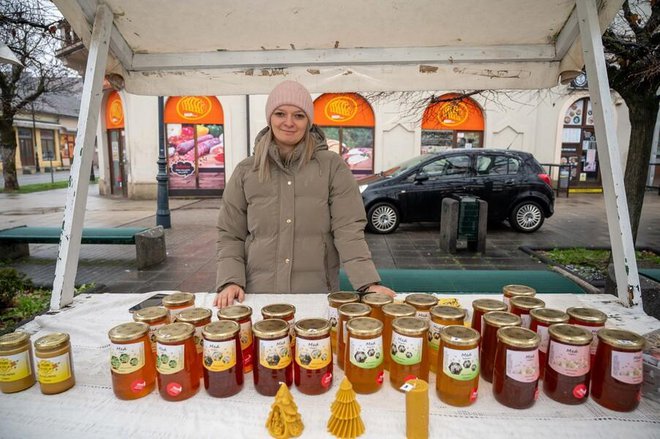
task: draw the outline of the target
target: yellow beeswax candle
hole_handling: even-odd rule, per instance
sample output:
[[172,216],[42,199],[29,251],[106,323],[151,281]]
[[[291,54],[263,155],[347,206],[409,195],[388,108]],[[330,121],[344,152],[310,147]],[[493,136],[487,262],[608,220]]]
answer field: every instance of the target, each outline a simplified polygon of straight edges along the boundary
[[410,385],[413,387],[406,390],[406,439],[428,439],[429,435],[429,402],[428,391],[429,387],[426,381],[419,379],[406,381],[406,385]]

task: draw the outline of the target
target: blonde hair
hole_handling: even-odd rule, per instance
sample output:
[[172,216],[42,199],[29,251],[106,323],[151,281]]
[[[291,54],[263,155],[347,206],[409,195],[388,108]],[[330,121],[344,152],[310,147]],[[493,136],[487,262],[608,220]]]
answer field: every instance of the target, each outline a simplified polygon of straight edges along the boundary
[[[270,147],[275,141],[271,127],[261,138],[260,137],[255,145],[255,160],[253,170],[258,171],[259,182],[270,181],[270,164],[269,151]],[[299,161],[298,168],[300,169],[311,160],[316,144],[314,137],[309,128],[300,142],[304,144],[304,150]]]

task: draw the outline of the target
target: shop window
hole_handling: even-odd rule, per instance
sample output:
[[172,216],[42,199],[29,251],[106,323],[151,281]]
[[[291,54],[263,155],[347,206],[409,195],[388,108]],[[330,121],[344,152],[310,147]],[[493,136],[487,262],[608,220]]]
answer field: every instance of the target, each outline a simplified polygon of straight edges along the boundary
[[46,130],[42,129],[40,132],[41,148],[43,160],[56,160],[55,153],[55,136],[53,130]]
[[483,141],[484,122],[482,111],[476,102],[472,99],[455,94],[445,94],[425,109],[422,122],[421,154],[435,153],[454,148],[483,148]]
[[574,102],[566,111],[563,118],[561,164],[570,165],[569,174],[573,185],[594,186],[600,186],[601,179],[599,169],[599,163],[592,108],[590,99],[584,98]]

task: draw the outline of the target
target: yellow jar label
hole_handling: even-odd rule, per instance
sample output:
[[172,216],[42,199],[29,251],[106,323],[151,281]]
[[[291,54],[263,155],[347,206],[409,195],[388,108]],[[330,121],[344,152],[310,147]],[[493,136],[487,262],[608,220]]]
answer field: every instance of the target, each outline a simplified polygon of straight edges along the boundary
[[448,376],[456,380],[463,381],[468,381],[477,378],[479,375],[479,348],[464,350],[452,349],[444,346],[443,351],[443,359],[442,363],[443,367],[443,373]]
[[213,341],[205,340],[203,344],[203,357],[204,367],[211,372],[221,372],[227,370],[236,365],[236,344],[234,339],[230,340],[224,341]]
[[196,349],[197,353],[200,354],[203,352],[203,346],[204,340],[202,334],[202,332],[203,326],[197,326],[199,327],[195,327],[194,342]]
[[298,338],[297,343],[296,355],[295,359],[298,365],[304,369],[315,370],[326,367],[332,360],[331,346],[329,336],[318,340],[310,340],[302,338]]
[[378,367],[383,361],[383,346],[382,337],[380,336],[375,338],[366,340],[350,337],[349,342],[350,362],[357,367],[364,369],[370,369]]
[[444,325],[439,324],[431,320],[429,329],[428,333],[428,337],[429,347],[434,350],[439,351],[440,333],[444,327]]
[[259,349],[260,358],[259,359],[260,364],[265,367],[271,369],[281,369],[286,367],[292,362],[291,354],[291,350],[289,337],[285,337],[277,340],[260,340]]
[[163,326],[165,326],[165,323],[162,324],[150,325],[149,338],[150,338],[151,348],[154,354],[156,353],[157,349],[157,343],[155,334],[158,329]]
[[138,342],[140,343],[124,344],[119,344],[111,343],[110,350],[111,354],[110,361],[112,371],[119,374],[127,374],[132,373],[142,368],[145,363],[144,342]]
[[184,369],[185,355],[185,345],[168,345],[157,343],[157,351],[156,366],[159,373],[166,374],[174,374]]
[[252,324],[251,320],[249,320],[240,324],[240,331],[239,335],[240,337],[241,349],[244,350],[251,346],[253,342]]
[[24,378],[32,374],[28,353],[27,350],[18,354],[3,356],[0,357],[0,382],[13,382]]
[[67,353],[54,357],[42,359],[38,359],[36,368],[38,381],[43,384],[54,384],[68,380],[71,376],[71,371],[70,358],[68,353]]

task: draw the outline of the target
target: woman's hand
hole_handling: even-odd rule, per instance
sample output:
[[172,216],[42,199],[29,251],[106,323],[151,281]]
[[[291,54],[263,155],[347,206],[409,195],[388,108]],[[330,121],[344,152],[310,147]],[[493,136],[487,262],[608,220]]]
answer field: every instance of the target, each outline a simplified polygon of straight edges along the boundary
[[397,293],[384,285],[375,284],[368,287],[365,292],[368,293],[380,293],[395,298]]
[[245,295],[244,289],[238,285],[234,284],[229,284],[222,289],[217,295],[214,301],[214,306],[221,308],[229,306],[233,304],[235,298],[239,302],[243,302]]

